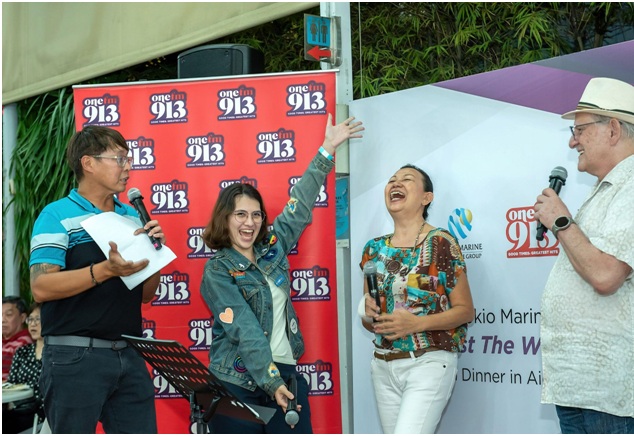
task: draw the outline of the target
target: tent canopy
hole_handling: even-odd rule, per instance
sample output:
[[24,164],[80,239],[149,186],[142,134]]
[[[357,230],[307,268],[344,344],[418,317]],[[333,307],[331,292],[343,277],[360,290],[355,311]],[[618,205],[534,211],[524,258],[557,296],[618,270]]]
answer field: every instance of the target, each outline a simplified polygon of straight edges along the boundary
[[50,3],[2,2],[2,101],[3,105],[122,69],[161,56],[185,50],[269,21],[317,6],[320,2],[254,2],[146,3],[96,3],[56,2]]

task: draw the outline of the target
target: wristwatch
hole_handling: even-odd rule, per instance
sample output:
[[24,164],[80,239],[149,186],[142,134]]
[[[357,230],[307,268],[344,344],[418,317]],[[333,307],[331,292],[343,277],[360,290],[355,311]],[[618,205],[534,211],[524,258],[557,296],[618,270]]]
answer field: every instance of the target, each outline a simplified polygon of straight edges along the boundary
[[551,230],[552,230],[553,235],[557,238],[557,236],[558,232],[566,229],[575,222],[571,217],[565,216],[560,216],[555,220]]

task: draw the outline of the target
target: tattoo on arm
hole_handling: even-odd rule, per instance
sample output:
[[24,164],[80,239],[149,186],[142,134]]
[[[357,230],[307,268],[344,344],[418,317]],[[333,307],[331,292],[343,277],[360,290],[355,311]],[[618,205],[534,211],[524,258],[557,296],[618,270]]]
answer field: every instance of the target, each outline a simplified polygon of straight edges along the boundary
[[60,270],[60,266],[56,265],[44,263],[36,264],[31,267],[30,272],[30,281],[32,285],[36,279],[41,275],[53,272],[56,272]]

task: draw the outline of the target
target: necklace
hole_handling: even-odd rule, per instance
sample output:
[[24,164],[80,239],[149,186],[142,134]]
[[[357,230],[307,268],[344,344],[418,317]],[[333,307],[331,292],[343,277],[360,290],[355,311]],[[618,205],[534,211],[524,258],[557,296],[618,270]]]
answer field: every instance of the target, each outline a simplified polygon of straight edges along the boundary
[[[399,275],[403,281],[407,280],[408,273],[413,267],[413,261],[415,264],[417,257],[415,254],[420,236],[426,224],[426,220],[424,220],[416,236],[413,247],[409,248],[398,249],[402,254],[397,257],[402,260],[392,259],[386,262],[386,271],[388,276],[395,277]],[[406,249],[409,253],[409,257],[406,264],[405,262],[406,254]],[[388,242],[388,244],[393,246],[391,242],[391,236]]]

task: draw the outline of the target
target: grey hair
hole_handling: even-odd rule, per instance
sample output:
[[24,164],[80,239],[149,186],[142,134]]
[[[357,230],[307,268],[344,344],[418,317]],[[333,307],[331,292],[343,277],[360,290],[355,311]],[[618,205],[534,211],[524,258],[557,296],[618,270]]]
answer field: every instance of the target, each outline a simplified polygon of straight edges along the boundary
[[[634,139],[634,124],[633,124],[617,119],[621,125],[624,136]],[[596,121],[603,122],[607,124],[613,117],[598,115],[595,114]]]

